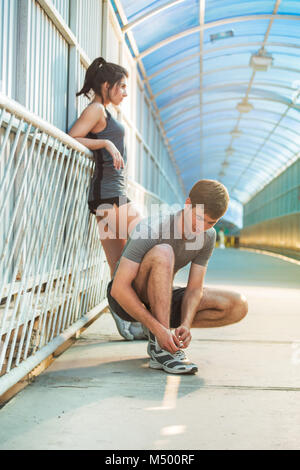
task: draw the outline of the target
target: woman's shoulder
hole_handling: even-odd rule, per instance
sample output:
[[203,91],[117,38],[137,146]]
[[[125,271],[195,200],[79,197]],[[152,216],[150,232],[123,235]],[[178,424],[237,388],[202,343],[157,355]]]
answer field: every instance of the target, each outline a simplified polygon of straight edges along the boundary
[[94,102],[95,103],[90,103],[84,110],[81,116],[81,120],[82,119],[89,122],[92,126],[90,132],[99,132],[98,128],[105,128],[106,126],[106,121],[107,117],[106,113],[105,108],[102,103]]
[[84,113],[97,116],[106,118],[107,117],[106,110],[103,104],[98,102],[92,102],[85,108]]

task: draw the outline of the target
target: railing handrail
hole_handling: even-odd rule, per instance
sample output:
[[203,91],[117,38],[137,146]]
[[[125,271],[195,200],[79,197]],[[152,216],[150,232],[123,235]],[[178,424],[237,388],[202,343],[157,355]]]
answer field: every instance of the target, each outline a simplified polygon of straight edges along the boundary
[[0,92],[0,107],[2,107],[19,118],[23,119],[39,129],[53,137],[53,138],[58,139],[64,144],[86,155],[90,160],[93,156],[93,153],[75,139],[37,115],[27,110],[24,106]]
[[[27,122],[38,128],[42,131],[52,136],[53,138],[58,139],[64,144],[84,154],[91,159],[93,158],[93,153],[86,147],[81,144],[75,139],[71,137],[63,131],[56,127],[37,115],[27,110],[24,106],[0,92],[0,106],[17,116],[19,118],[23,119]],[[158,195],[146,189],[140,184],[128,177],[128,181],[132,186],[137,188],[162,203],[164,202]]]

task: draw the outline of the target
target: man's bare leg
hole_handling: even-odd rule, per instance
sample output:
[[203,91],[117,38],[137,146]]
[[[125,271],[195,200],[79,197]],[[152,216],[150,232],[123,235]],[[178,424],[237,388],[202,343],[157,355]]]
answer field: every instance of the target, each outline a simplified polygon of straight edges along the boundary
[[168,329],[170,326],[170,314],[172,291],[174,264],[174,253],[172,247],[166,244],[162,244],[154,247],[146,254],[142,262],[137,276],[134,282],[135,289],[140,299],[145,303],[149,304],[151,308],[151,311],[160,323]]
[[147,253],[142,262],[137,276],[134,282],[135,289],[140,299],[144,302],[150,305],[151,311],[156,318],[165,328],[169,330],[169,334],[172,338],[172,344],[174,348],[173,355],[168,352],[173,349],[164,350],[159,341],[149,330],[149,340],[147,351],[150,357],[149,367],[155,369],[162,369],[169,373],[176,374],[194,374],[198,370],[197,366],[184,357],[175,355],[179,352],[180,342],[178,338],[170,332],[170,326],[171,303],[174,271],[174,262],[175,258],[173,250],[171,246],[167,244],[162,244],[156,246]]
[[192,325],[192,328],[202,328],[219,327],[224,326],[238,322],[244,318],[248,311],[248,306],[246,298],[238,293],[229,291],[212,288],[204,288],[202,299]]

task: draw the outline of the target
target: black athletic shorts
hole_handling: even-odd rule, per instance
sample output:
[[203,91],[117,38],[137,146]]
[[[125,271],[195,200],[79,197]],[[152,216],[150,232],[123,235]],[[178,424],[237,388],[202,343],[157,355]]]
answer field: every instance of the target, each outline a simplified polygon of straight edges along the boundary
[[88,201],[88,206],[91,213],[96,215],[96,211],[99,206],[105,204],[112,205],[116,204],[118,208],[119,207],[123,205],[131,202],[131,200],[127,197],[123,196],[121,197],[115,197],[98,200],[96,200]]
[[[173,287],[172,299],[171,303],[171,307],[170,328],[177,328],[181,323],[181,307],[183,296],[185,291],[185,287]],[[126,321],[135,322],[137,321],[126,312],[110,294],[113,280],[111,280],[108,285],[107,290],[107,296],[109,305],[114,312],[121,318]],[[150,305],[145,304],[146,308],[150,311]]]

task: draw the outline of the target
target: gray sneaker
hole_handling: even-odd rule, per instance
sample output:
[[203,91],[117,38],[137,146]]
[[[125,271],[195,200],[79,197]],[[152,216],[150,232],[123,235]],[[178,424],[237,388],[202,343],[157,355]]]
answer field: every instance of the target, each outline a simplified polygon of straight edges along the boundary
[[145,334],[143,326],[140,322],[132,322],[131,324],[130,322],[129,330],[132,334],[133,335],[135,340],[143,340],[148,339],[148,336]]
[[122,319],[110,308],[110,311],[115,321],[119,334],[124,338],[129,341],[147,339],[147,337],[145,334],[141,323],[137,322],[129,322]]
[[185,352],[182,350],[177,351],[174,355],[160,348],[154,335],[148,330],[148,337],[149,339],[147,348],[147,352],[150,357],[149,367],[155,369],[161,369],[169,373],[176,374],[193,374],[198,371],[198,367],[187,358]]

